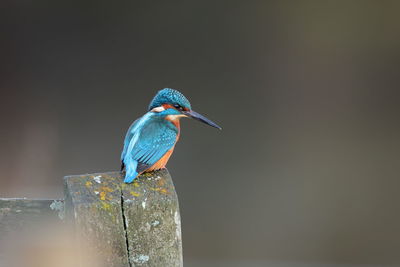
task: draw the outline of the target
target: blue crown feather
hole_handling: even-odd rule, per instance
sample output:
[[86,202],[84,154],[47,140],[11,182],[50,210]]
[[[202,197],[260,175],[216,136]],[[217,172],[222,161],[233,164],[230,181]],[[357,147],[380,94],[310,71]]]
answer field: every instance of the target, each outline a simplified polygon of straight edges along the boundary
[[166,103],[171,104],[176,104],[186,108],[191,109],[191,105],[189,101],[183,94],[178,91],[174,89],[168,88],[164,88],[158,92],[151,102],[149,106],[149,111]]

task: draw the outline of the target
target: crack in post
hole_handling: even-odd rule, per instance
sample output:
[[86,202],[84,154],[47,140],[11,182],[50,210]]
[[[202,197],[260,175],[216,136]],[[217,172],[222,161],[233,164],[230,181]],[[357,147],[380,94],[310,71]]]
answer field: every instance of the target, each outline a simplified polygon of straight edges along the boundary
[[125,238],[127,251],[128,261],[129,267],[133,267],[132,266],[130,259],[130,253],[128,237],[127,223],[124,210],[124,204],[123,193],[121,190],[121,208],[123,224],[125,234]]

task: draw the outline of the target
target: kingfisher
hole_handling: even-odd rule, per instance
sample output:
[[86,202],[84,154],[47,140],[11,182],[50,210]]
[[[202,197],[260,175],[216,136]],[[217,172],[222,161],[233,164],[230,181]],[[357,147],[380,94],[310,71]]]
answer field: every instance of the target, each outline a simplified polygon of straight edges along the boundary
[[127,131],[121,156],[121,171],[125,170],[125,183],[132,183],[136,177],[143,173],[164,168],[172,154],[180,135],[180,119],[186,117],[198,120],[204,123],[221,130],[222,128],[204,116],[192,110],[189,100],[180,92],[174,89],[168,88],[164,88],[158,92],[152,100],[148,108],[148,112],[141,117],[134,121]]

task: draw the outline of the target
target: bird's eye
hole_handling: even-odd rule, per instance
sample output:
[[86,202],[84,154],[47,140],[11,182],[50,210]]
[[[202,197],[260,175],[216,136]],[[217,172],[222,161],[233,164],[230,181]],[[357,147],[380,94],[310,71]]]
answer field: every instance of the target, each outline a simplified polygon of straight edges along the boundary
[[182,111],[183,109],[183,107],[178,104],[175,104],[174,107],[179,110]]

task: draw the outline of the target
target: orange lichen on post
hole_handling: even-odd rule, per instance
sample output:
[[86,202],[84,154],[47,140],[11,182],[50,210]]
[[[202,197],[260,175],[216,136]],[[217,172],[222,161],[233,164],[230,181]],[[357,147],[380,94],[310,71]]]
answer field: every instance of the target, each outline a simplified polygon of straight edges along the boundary
[[165,185],[165,179],[163,178],[159,178],[161,179],[157,180],[157,185],[161,187]]
[[165,194],[170,194],[170,193],[166,188],[158,187],[156,188],[150,188],[150,190],[158,192]]
[[102,191],[103,192],[100,192],[99,196],[100,194],[100,199],[102,200],[106,200],[106,192]]
[[130,193],[131,195],[136,197],[140,196],[140,193],[132,191]]

